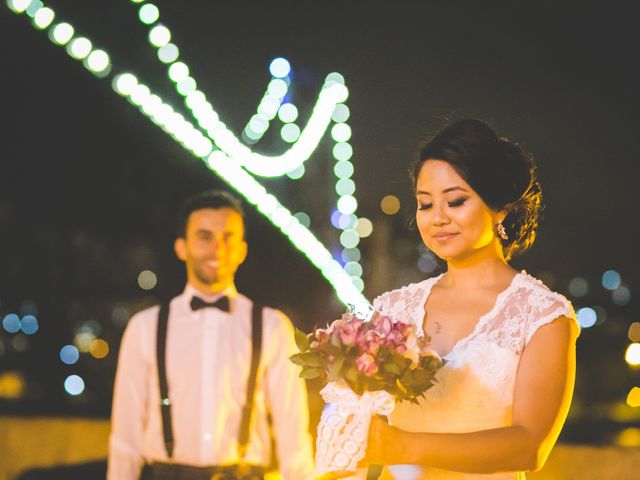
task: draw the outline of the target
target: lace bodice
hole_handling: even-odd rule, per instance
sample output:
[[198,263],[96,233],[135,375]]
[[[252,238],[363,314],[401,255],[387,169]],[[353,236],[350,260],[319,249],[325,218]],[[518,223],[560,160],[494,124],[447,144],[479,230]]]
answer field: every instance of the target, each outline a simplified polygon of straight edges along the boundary
[[[543,283],[524,272],[515,275],[509,287],[499,294],[492,309],[480,318],[471,334],[461,339],[444,358],[447,362],[437,375],[438,383],[428,390],[418,406],[405,401],[397,405],[390,417],[390,423],[408,431],[423,431],[460,433],[510,425],[515,377],[521,352],[539,328],[562,315],[575,319],[573,308],[565,297],[548,289]],[[442,277],[439,276],[383,294],[374,300],[374,309],[396,320],[416,323],[420,334],[425,313],[424,307],[432,287]],[[391,466],[385,477],[404,480],[441,479],[509,479],[524,478],[524,474],[472,475],[413,466]]]

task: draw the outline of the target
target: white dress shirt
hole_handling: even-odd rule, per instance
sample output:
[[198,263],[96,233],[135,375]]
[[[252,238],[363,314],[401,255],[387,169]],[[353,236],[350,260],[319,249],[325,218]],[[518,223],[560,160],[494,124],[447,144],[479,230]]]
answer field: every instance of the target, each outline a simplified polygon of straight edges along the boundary
[[[232,288],[223,293],[230,297],[231,311],[227,313],[216,308],[208,308],[192,311],[190,301],[194,295],[211,302],[218,297],[207,298],[188,285],[185,291],[171,301],[167,337],[166,366],[175,446],[172,460],[168,459],[164,442],[160,405],[159,385],[156,361],[156,335],[159,307],[155,306],[133,315],[126,329],[121,343],[114,392],[107,478],[111,480],[137,480],[144,462],[172,462],[196,466],[229,465],[239,462],[237,444],[250,367],[252,302]],[[279,311],[265,308],[263,318],[263,346],[258,373],[248,449],[244,459],[247,463],[266,466],[270,461],[271,450],[267,412],[271,412],[280,472],[285,480],[304,480],[313,478],[313,464],[306,388],[303,380],[298,377],[299,369],[289,361],[289,356],[297,352],[290,320]]]

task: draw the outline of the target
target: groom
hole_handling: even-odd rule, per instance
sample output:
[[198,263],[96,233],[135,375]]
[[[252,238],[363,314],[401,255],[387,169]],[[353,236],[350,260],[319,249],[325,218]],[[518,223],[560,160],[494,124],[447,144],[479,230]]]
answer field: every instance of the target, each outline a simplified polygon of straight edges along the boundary
[[235,272],[247,256],[247,245],[244,238],[244,216],[240,201],[226,192],[210,191],[188,198],[180,211],[175,253],[186,264],[187,282],[184,292],[166,304],[149,308],[131,317],[122,340],[115,382],[107,480],[164,479],[208,480],[212,478],[246,480],[262,479],[271,455],[270,429],[267,414],[271,415],[280,472],[285,480],[305,480],[313,478],[312,450],[308,426],[307,394],[297,368],[287,358],[296,352],[291,321],[279,311],[259,306],[237,291],[234,282]]

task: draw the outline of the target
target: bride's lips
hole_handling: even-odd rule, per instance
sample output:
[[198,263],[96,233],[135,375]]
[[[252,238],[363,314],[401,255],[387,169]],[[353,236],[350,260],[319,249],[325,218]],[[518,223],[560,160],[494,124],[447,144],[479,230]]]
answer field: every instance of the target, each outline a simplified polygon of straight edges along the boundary
[[457,235],[459,233],[441,232],[432,236],[434,237],[433,238],[438,241],[443,242],[448,240]]

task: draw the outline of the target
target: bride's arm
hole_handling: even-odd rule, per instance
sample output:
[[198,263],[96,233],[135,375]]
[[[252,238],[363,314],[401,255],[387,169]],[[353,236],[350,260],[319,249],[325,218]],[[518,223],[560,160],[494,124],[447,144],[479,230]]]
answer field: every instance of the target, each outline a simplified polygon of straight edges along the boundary
[[371,426],[366,461],[376,464],[417,464],[455,471],[477,473],[493,473],[503,471],[537,470],[541,468],[555,443],[568,412],[572,395],[575,375],[575,341],[578,333],[574,320],[564,317],[560,317],[552,322],[539,328],[530,341],[522,354],[516,377],[511,426],[467,433],[411,433],[389,426],[381,419],[375,417]]

